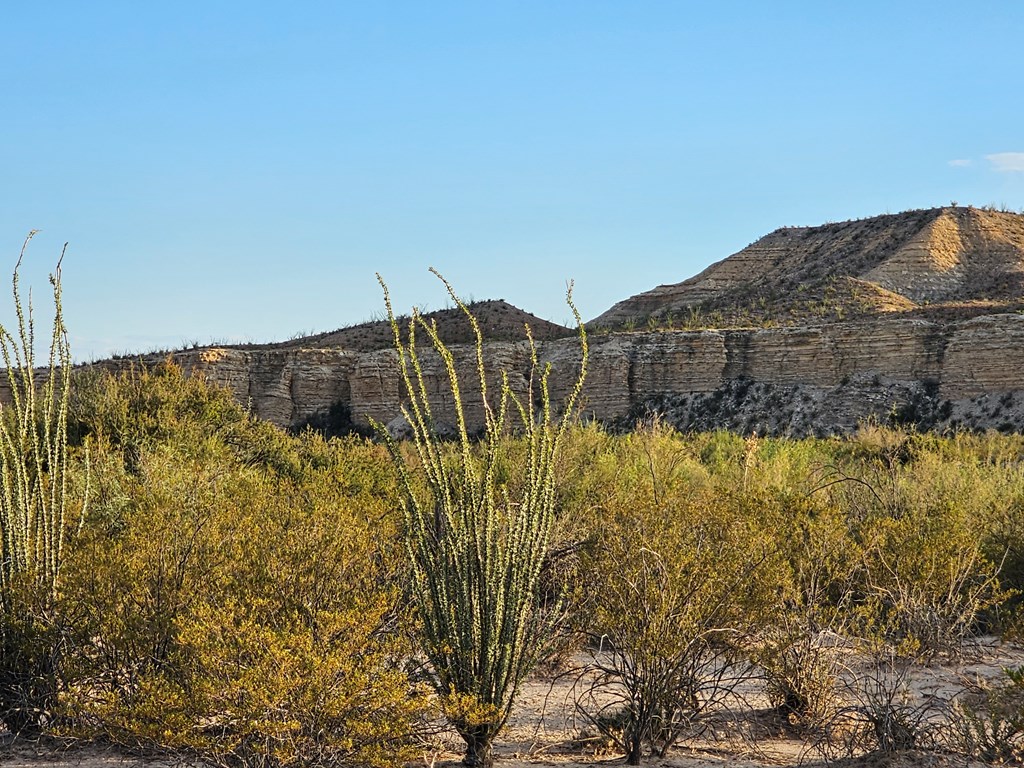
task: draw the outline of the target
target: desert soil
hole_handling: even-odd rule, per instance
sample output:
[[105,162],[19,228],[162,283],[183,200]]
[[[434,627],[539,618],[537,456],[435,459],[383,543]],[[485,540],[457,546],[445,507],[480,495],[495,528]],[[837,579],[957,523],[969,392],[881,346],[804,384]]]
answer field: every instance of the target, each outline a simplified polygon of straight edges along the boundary
[[[896,768],[919,766],[942,768],[978,765],[964,758],[933,751],[890,756],[844,757],[819,745],[820,737],[809,736],[802,738],[766,717],[769,705],[761,684],[754,680],[741,694],[743,704],[716,714],[705,734],[675,746],[665,758],[649,757],[643,764],[660,768],[768,768],[774,766],[797,766],[815,768],[826,766]],[[574,711],[573,697],[576,674],[568,673],[556,676],[537,676],[526,683],[496,750],[498,768],[528,768],[547,765],[556,768],[582,768],[623,763],[622,755],[593,737],[593,731]],[[982,682],[1000,679],[1005,668],[1024,665],[1024,648],[987,639],[969,648],[961,658],[912,668],[906,677],[909,702],[922,708],[925,719],[940,720],[952,703]],[[0,735],[0,763],[6,768],[203,768],[195,763],[181,758],[132,756],[109,747],[27,743]],[[461,765],[458,736],[442,731],[409,768],[454,768]],[[845,666],[853,677],[872,672],[865,661],[850,658]],[[843,694],[848,701],[855,703],[853,694]]]

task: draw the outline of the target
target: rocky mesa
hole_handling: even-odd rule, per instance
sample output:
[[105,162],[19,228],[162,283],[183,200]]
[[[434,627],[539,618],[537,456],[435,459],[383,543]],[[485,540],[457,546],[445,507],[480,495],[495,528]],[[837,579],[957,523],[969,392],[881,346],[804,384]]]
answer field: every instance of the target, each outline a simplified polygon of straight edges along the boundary
[[[1024,430],[1024,214],[950,206],[820,226],[781,228],[684,282],[662,286],[622,301],[588,324],[591,351],[583,415],[622,429],[656,415],[684,429],[726,428],[761,434],[824,434],[850,430],[866,417],[933,428]],[[261,346],[204,348],[173,353],[177,363],[229,388],[258,415],[290,429],[310,425],[332,432],[368,429],[371,419],[397,427],[402,396],[390,328],[380,322],[312,337]],[[489,378],[508,370],[514,386],[525,392],[531,357],[521,324],[531,323],[542,363],[552,363],[558,385],[566,387],[579,363],[579,342],[573,330],[539,320],[498,300],[473,305],[486,337],[485,358]],[[454,353],[464,388],[475,373],[475,353],[468,330],[457,309],[433,314]],[[452,418],[451,396],[439,358],[424,352],[424,381],[436,400],[439,421]],[[465,393],[470,424],[480,424],[483,409],[471,389]]]

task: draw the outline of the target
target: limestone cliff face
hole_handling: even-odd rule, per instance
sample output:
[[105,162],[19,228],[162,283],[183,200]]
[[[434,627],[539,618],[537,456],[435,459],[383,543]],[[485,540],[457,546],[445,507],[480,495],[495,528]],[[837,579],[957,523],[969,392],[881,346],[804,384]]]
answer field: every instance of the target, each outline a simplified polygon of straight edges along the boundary
[[806,384],[820,386],[834,386],[847,377],[873,371],[896,380],[915,380],[937,378],[941,375],[942,339],[936,325],[923,321],[909,320],[877,320],[812,327],[761,330],[749,332],[735,331],[730,333],[732,354],[725,378],[742,377],[781,384]]
[[961,324],[954,328],[945,351],[943,372],[940,378],[942,397],[954,400],[974,398],[989,394],[1010,392],[1024,389],[1024,315],[994,315],[975,319]]
[[[880,319],[804,328],[689,332],[677,331],[611,334],[592,338],[589,372],[584,392],[584,413],[591,418],[623,426],[653,410],[676,415],[683,425],[759,428],[763,432],[825,432],[850,429],[867,416],[886,418],[906,408],[932,408],[932,419],[949,426],[958,416],[963,424],[980,428],[1024,424],[1024,414],[1005,407],[996,415],[981,412],[978,402],[1024,391],[1024,315],[991,315],[947,325],[916,319]],[[176,359],[187,370],[201,371],[213,382],[227,386],[258,415],[284,427],[296,428],[341,405],[357,427],[368,427],[371,419],[388,425],[399,418],[402,399],[397,354],[392,350],[355,353],[332,349],[263,350],[209,349],[177,353]],[[496,342],[485,346],[485,369],[492,395],[497,391],[501,371],[508,371],[513,390],[526,401],[531,358],[526,343]],[[578,369],[580,357],[577,339],[560,339],[540,344],[540,363],[552,365],[552,398],[562,400]],[[423,378],[438,424],[455,426],[454,407],[446,369],[438,356],[426,351],[421,356]],[[470,345],[452,346],[470,431],[483,425],[483,406],[476,380],[476,350]],[[725,402],[732,411],[719,413]]]
[[351,376],[359,355],[336,349],[263,350],[255,351],[218,348],[177,352],[172,357],[187,373],[200,372],[212,383],[230,389],[241,404],[248,406],[255,415],[284,427],[296,427],[325,412],[334,404],[351,402]]
[[[387,425],[401,416],[401,405],[404,393],[397,353],[393,350],[381,350],[361,355],[353,368],[350,381],[351,397],[348,406],[356,426],[368,427],[372,420]],[[491,396],[499,391],[501,371],[508,371],[511,390],[521,397],[525,396],[530,362],[530,353],[527,343],[495,342],[487,345],[484,368]],[[455,405],[448,371],[440,357],[431,351],[422,351],[419,356],[424,386],[432,406],[433,417],[439,425],[453,427],[456,423]],[[461,391],[464,416],[471,431],[478,429],[484,424],[484,405],[478,382],[476,348],[471,345],[452,345],[457,382]]]

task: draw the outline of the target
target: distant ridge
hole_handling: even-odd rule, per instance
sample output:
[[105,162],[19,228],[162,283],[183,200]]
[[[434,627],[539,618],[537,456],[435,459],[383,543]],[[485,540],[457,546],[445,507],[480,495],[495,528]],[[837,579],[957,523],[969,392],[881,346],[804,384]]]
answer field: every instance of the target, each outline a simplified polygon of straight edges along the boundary
[[805,324],[895,313],[956,319],[1024,308],[1024,214],[969,207],[942,207],[809,227],[780,228],[684,282],[661,286],[625,299],[592,321],[591,325],[613,329],[645,324],[649,327],[739,327]]
[[[576,333],[573,329],[541,319],[502,300],[486,300],[468,303],[480,327],[485,341],[520,341],[526,338],[524,325],[528,324],[535,339],[539,341],[566,337]],[[393,347],[393,332],[386,319],[364,323],[328,332],[296,338],[283,342],[255,346],[261,349],[282,349],[301,348],[342,349],[364,352]],[[423,318],[430,322],[436,322],[442,339],[449,344],[473,343],[473,337],[471,325],[463,312],[456,307],[425,313]],[[408,316],[398,319],[403,331],[408,327]],[[253,348],[253,344],[238,348]],[[424,338],[422,343],[430,343]]]

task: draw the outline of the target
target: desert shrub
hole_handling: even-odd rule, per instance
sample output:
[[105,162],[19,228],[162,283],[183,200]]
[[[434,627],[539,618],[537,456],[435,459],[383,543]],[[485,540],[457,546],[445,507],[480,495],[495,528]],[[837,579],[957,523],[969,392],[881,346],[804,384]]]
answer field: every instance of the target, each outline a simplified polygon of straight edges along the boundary
[[629,484],[636,493],[649,494],[649,502],[657,507],[668,499],[708,485],[710,475],[699,459],[689,441],[672,427],[659,419],[653,419],[622,438],[616,462],[620,472],[615,482]]
[[839,649],[829,641],[833,639],[823,632],[815,631],[806,613],[794,609],[782,613],[775,622],[765,627],[753,656],[765,671],[766,690],[780,720],[799,731],[813,731],[821,726],[837,704],[837,685],[841,664]]
[[576,426],[568,431],[557,459],[557,471],[560,481],[556,487],[558,515],[583,538],[589,536],[592,525],[592,510],[599,505],[606,496],[607,489],[614,483],[619,466],[617,453],[621,440],[603,429],[598,423],[592,422],[584,426]]
[[221,506],[239,486],[224,464],[208,454],[200,461],[184,460],[167,447],[153,455],[145,454],[138,460],[145,477],[126,474],[117,458],[99,447],[96,453],[96,493],[93,520],[83,533],[80,552],[68,565],[67,599],[78,603],[89,620],[81,628],[81,642],[89,651],[78,660],[80,685],[96,691],[108,690],[128,702],[149,672],[167,668],[177,640],[176,622],[196,607],[219,559],[218,542],[208,534]]
[[865,426],[850,442],[838,443],[831,460],[818,471],[810,495],[835,507],[846,519],[847,538],[861,561],[854,565],[853,600],[848,611],[849,632],[861,639],[875,638],[894,647],[904,658],[929,658],[958,651],[964,640],[978,629],[979,623],[1003,602],[1009,594],[998,579],[1003,557],[994,552],[985,533],[994,509],[1001,507],[1006,494],[991,472],[985,471],[967,443],[936,443],[935,438],[899,431]]
[[825,460],[827,448],[822,445],[825,441],[808,438],[800,440],[773,438],[760,439],[755,436],[746,438],[742,465],[744,486],[758,489],[775,494],[792,494],[804,488],[814,469]]
[[[157,382],[146,407],[157,412],[183,400],[171,383],[192,392],[193,409],[182,405],[160,439],[143,439],[133,466],[124,464],[123,443],[86,422],[97,444],[94,512],[74,558],[68,562],[65,599],[79,611],[72,686],[63,699],[76,731],[133,746],[191,752],[214,764],[271,766],[347,764],[389,766],[408,758],[428,697],[417,691],[404,666],[410,655],[401,605],[394,519],[388,512],[395,498],[393,481],[379,467],[385,455],[377,448],[352,441],[328,443],[317,437],[270,436],[273,453],[298,462],[254,461],[237,436],[250,427],[258,438],[263,429],[226,403],[217,411],[231,428],[212,428],[206,406],[221,396],[202,392],[205,383],[174,378]],[[139,381],[110,378],[106,386],[126,385],[131,392]]]
[[842,666],[840,648],[849,629],[848,617],[858,598],[858,580],[862,570],[862,553],[844,515],[832,505],[806,496],[774,495],[771,503],[764,506],[767,528],[774,530],[781,560],[781,594],[759,635],[754,657],[765,672],[768,694],[780,717],[801,730],[819,728],[838,703],[836,686]]
[[675,495],[658,508],[634,507],[629,499],[619,499],[613,509],[606,509],[597,544],[584,566],[591,597],[588,626],[594,658],[581,672],[578,711],[625,752],[628,764],[638,764],[648,747],[661,756],[684,734],[697,732],[704,717],[726,701],[749,672],[747,640],[773,599],[774,552],[755,521],[750,501],[708,492]]
[[17,323],[14,333],[0,325],[0,344],[11,402],[0,407],[0,718],[12,732],[36,731],[53,720],[60,686],[64,638],[63,622],[57,606],[62,572],[75,529],[84,517],[86,490],[80,493],[81,504],[75,504],[74,468],[67,438],[68,401],[71,384],[71,359],[67,333],[63,319],[61,289],[61,257],[51,278],[55,311],[47,367],[37,371],[34,352],[34,324],[31,304],[23,308],[19,286],[19,270],[32,232],[26,240],[13,273],[12,290]]
[[909,432],[886,429],[871,425],[863,425],[851,440],[836,444],[831,460],[817,467],[809,493],[824,496],[848,515],[853,525],[882,516],[899,519],[908,508],[909,500],[905,493],[905,465],[913,459],[914,448],[913,438]]
[[935,748],[938,744],[942,728],[942,713],[934,698],[916,696],[910,683],[911,664],[893,653],[891,647],[879,646],[869,657],[868,665],[854,673],[843,685],[845,702],[828,716],[814,745],[827,761],[869,753],[890,758],[895,754]]
[[[987,625],[1012,636],[1019,637],[1024,626],[1024,523],[1024,480],[1020,467],[1006,467],[1001,470],[998,480],[1007,486],[1004,492],[989,505],[988,513],[979,523],[985,526],[982,540],[983,552],[988,561],[1000,564],[999,575],[1001,587],[1008,596],[998,614],[991,611],[985,616]],[[992,479],[991,485],[995,485],[997,481]]]
[[181,451],[201,452],[203,446],[212,440],[229,447],[241,464],[266,467],[280,474],[293,476],[300,471],[301,462],[296,453],[295,442],[274,426],[253,416],[237,403],[229,390],[208,384],[199,372],[187,375],[173,360],[169,359],[150,367],[139,363],[117,373],[86,369],[75,375],[75,395],[70,404],[69,437],[74,444],[90,437],[96,441],[106,443],[121,454],[125,467],[130,473],[139,471],[138,463],[143,452],[161,445],[173,444]]
[[426,698],[416,696],[401,663],[409,654],[399,628],[397,580],[387,569],[388,522],[337,495],[287,481],[271,482],[254,470],[229,472],[208,460],[202,465],[156,456],[142,459],[150,487],[133,490],[132,514],[115,535],[96,536],[77,576],[78,598],[91,617],[72,708],[79,721],[122,743],[188,750],[220,764],[257,765],[391,764],[408,756],[416,722]]
[[731,432],[721,430],[694,436],[694,447],[701,461],[716,478],[741,478],[747,446],[746,441],[741,437]]
[[[411,590],[421,621],[420,639],[433,686],[442,701],[444,714],[466,743],[466,765],[492,765],[492,743],[508,718],[519,685],[544,654],[561,613],[545,599],[543,572],[555,520],[556,460],[582,388],[587,362],[586,336],[580,321],[581,364],[560,418],[552,415],[549,389],[550,365],[540,369],[535,345],[529,336],[532,364],[525,395],[520,398],[510,386],[508,373],[502,373],[495,403],[489,398],[482,337],[476,319],[447,282],[438,276],[471,325],[476,343],[477,378],[474,386],[484,412],[484,430],[478,445],[469,436],[453,355],[440,338],[436,327],[413,311],[405,342],[381,279],[407,402],[402,411],[412,431],[413,456],[403,452],[381,424],[375,426],[392,451],[403,493],[404,540],[411,573]],[[434,402],[424,383],[415,333],[426,333],[446,371],[456,420],[455,440],[449,443],[439,436],[432,409]],[[518,434],[525,453],[510,463],[506,444],[510,432]],[[569,290],[567,301],[579,323]]]
[[998,580],[999,565],[986,558],[978,532],[954,509],[914,509],[897,520],[883,516],[864,525],[865,547],[864,599],[859,609],[863,636],[880,635],[904,657],[930,659],[940,654],[957,653],[983,613],[1002,602],[1006,596]]
[[1005,764],[1018,765],[1024,762],[1024,668],[1006,669],[1004,678],[994,684],[982,682],[955,704],[949,728],[951,745],[961,753],[979,759],[988,764]]
[[[811,517],[797,516],[789,544],[796,585],[806,585],[785,603],[789,616],[796,607],[796,633],[775,643],[783,683],[800,676],[786,673],[804,666],[812,671],[805,679],[829,679],[832,701],[816,716],[815,745],[828,759],[866,752],[894,753],[935,746],[941,713],[932,700],[914,695],[907,678],[913,665],[960,651],[963,644],[1005,599],[1008,593],[999,580],[1001,560],[993,558],[986,529],[1007,496],[1004,477],[978,450],[978,441],[952,440],[868,427],[850,440],[833,442],[831,454],[815,473],[808,500],[817,508]],[[822,623],[810,620],[805,607],[816,604],[827,609],[821,616],[843,650],[841,656],[826,645],[824,660],[811,642],[813,631],[798,631]],[[793,703],[804,704],[792,684],[778,687],[793,694]],[[826,584],[816,601],[806,584]],[[823,573],[846,574],[842,579],[820,578]],[[815,528],[832,532],[823,538],[813,533]],[[832,544],[823,550],[815,541]],[[801,540],[810,546],[794,548]]]

